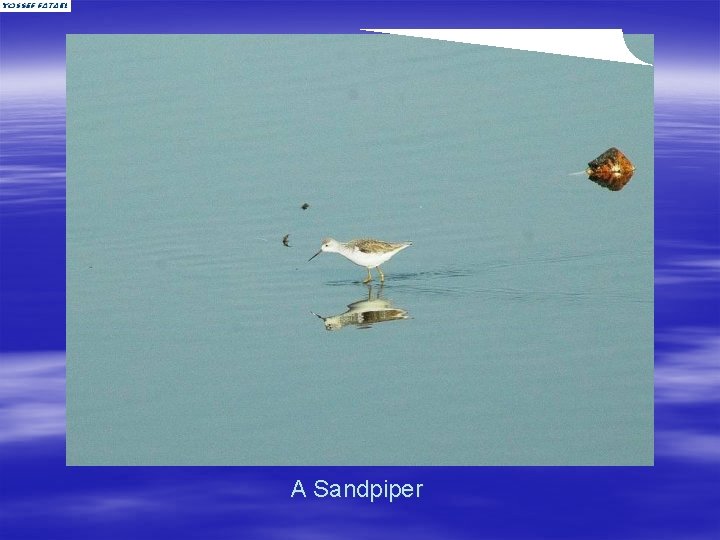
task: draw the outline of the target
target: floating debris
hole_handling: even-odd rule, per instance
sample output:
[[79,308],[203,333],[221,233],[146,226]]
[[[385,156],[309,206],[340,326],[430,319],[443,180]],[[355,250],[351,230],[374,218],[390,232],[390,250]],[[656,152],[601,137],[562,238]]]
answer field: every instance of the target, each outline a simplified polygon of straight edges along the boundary
[[619,149],[612,147],[604,152],[595,159],[588,163],[588,167],[585,172],[589,175],[589,179],[601,186],[613,191],[619,191],[629,182],[633,175],[635,168],[631,162]]
[[301,207],[302,210],[306,210],[311,206],[307,203],[304,203]]
[[287,234],[283,237],[282,241],[283,245],[287,247],[290,247],[288,241],[289,243],[289,234]]

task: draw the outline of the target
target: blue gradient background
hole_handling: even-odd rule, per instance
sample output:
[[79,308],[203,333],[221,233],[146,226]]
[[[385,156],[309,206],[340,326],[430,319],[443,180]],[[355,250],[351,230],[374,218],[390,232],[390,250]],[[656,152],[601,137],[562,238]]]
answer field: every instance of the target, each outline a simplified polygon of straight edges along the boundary
[[[720,117],[718,7],[716,2],[341,2],[76,2],[69,14],[0,14],[0,74],[4,91],[0,105],[0,297],[2,304],[0,331],[0,537],[5,538],[335,538],[400,537],[423,538],[520,538],[706,539],[720,537],[720,523],[713,508],[720,508],[720,365],[720,246]],[[655,33],[656,99],[656,467],[647,468],[94,468],[65,468],[64,445],[64,121],[62,105],[65,33],[352,33],[364,27],[622,28],[626,33]],[[294,480],[312,481],[317,478],[347,482],[365,480],[425,483],[424,497],[390,504],[353,500],[289,499]],[[12,96],[21,92],[31,97],[22,105]]]

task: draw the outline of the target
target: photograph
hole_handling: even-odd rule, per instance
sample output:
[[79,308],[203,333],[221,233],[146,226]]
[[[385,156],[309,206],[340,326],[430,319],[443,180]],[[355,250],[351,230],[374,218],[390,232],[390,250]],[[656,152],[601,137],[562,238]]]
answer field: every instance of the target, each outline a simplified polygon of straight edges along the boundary
[[[653,465],[653,77],[650,63],[601,60],[373,32],[365,35],[67,35],[67,463],[80,465]],[[652,62],[652,36],[621,36],[640,56]]]

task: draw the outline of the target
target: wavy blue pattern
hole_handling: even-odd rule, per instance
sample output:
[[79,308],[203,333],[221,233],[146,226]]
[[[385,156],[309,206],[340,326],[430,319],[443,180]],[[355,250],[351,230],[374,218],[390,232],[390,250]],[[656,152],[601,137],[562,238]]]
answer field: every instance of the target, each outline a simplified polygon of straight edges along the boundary
[[2,158],[0,165],[0,211],[4,214],[35,214],[48,211],[65,211],[65,102],[63,95],[20,96],[4,96],[0,104],[0,132],[2,136],[0,151]]

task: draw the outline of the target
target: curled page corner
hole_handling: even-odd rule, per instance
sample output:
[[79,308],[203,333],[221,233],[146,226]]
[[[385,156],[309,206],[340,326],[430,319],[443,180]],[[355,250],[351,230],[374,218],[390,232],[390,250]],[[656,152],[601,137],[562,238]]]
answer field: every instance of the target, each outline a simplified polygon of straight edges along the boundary
[[540,52],[585,58],[652,66],[638,58],[628,49],[621,29],[362,29],[363,31],[412,37],[417,37],[463,43],[484,45],[536,52]]

